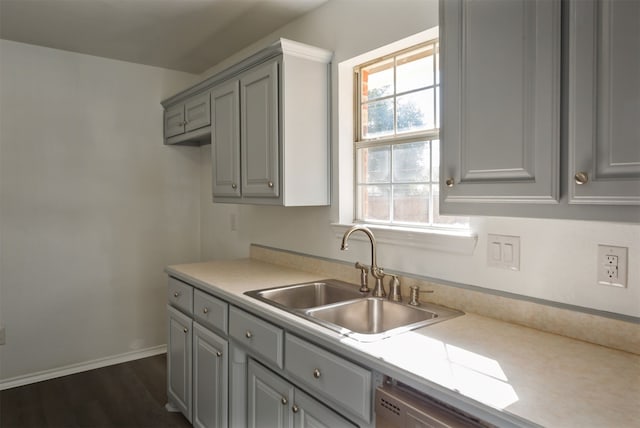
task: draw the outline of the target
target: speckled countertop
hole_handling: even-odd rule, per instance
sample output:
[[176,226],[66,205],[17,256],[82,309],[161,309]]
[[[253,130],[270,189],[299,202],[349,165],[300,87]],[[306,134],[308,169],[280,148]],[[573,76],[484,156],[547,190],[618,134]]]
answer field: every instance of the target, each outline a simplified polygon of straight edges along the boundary
[[361,343],[244,295],[245,291],[322,279],[313,274],[253,260],[218,261],[170,266],[166,269],[169,274],[226,299],[230,302],[252,310],[298,333],[304,332],[305,336],[377,371],[395,377],[465,410],[476,409],[485,415],[497,415],[512,425],[539,425],[553,427],[640,427],[640,356],[468,313],[460,317],[372,343]]

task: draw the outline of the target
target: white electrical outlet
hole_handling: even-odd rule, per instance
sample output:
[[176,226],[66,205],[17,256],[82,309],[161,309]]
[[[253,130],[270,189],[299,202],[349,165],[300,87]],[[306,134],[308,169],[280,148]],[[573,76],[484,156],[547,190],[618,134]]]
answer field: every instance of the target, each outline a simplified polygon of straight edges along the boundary
[[598,247],[597,270],[597,276],[598,284],[619,287],[626,287],[627,283],[627,253],[628,249],[625,247],[612,246],[599,244]]

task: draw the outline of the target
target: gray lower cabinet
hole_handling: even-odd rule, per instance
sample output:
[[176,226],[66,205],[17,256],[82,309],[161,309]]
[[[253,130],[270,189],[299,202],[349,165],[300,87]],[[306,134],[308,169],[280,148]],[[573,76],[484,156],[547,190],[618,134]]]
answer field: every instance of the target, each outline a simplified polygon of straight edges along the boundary
[[167,390],[170,410],[179,411],[197,428],[252,427],[371,427],[373,423],[371,403],[372,395],[372,372],[287,331],[283,327],[173,277],[169,277],[168,287]]
[[554,204],[559,200],[561,7],[559,0],[521,0],[499,1],[443,0],[441,5],[442,147],[441,180],[441,209],[442,213],[457,212],[456,204],[517,203]]
[[640,82],[640,1],[628,1],[582,0],[570,2],[569,27],[569,144],[569,202],[573,204],[640,205]]
[[181,412],[196,428],[223,428],[228,426],[229,358],[229,348],[226,336],[228,315],[228,303],[194,288],[190,285],[169,276],[168,289],[168,297],[167,380],[168,407]]
[[191,318],[173,307],[167,306],[168,318],[167,361],[167,393],[169,401],[172,404],[191,422],[192,417],[192,343],[193,339],[192,330],[193,323]]
[[248,419],[248,426],[252,428],[301,427],[324,427],[328,428],[355,427],[351,422],[295,387],[290,383],[255,361],[250,359],[248,363],[248,399],[247,403]]
[[193,427],[200,428],[227,427],[228,423],[228,345],[227,340],[195,322],[193,330]]

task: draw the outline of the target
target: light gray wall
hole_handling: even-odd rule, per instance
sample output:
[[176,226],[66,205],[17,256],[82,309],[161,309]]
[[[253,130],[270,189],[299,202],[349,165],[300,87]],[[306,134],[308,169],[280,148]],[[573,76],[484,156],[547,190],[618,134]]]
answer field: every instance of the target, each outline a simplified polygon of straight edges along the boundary
[[162,145],[162,111],[160,101],[193,81],[194,75],[0,40],[0,325],[6,327],[6,345],[0,347],[0,380],[166,344],[165,307],[166,278],[162,270],[167,264],[199,260],[199,150],[187,147],[167,147]]
[[[478,243],[472,256],[466,256],[395,245],[379,245],[378,263],[388,270],[396,270],[543,299],[638,317],[640,313],[640,235],[640,224],[495,217],[472,217],[472,229],[478,236]],[[337,106],[338,63],[437,25],[437,2],[421,0],[332,0],[325,5],[207,71],[202,77],[210,75],[281,36],[335,51],[332,72],[333,84],[332,135],[333,165],[333,206],[317,208],[286,208],[211,204],[210,146],[202,146],[201,212],[202,226],[202,258],[230,258],[247,256],[250,242],[341,260],[369,262],[367,246],[355,242],[347,253],[339,251],[339,238],[331,228],[330,223],[338,220],[338,126],[340,122]],[[597,247],[599,243],[629,247],[628,288],[618,288],[596,285]],[[486,266],[487,233],[521,236],[521,270],[516,272]],[[238,231],[230,231],[230,215],[237,216]]]

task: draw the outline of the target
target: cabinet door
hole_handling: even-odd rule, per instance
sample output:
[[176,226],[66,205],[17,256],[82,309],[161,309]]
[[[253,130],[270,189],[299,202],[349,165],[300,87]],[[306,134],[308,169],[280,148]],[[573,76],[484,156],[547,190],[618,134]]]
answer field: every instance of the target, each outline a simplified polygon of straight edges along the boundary
[[259,364],[252,360],[249,360],[248,367],[248,401],[247,406],[248,422],[248,427],[253,428],[263,428],[290,427],[291,423],[291,414],[290,407],[293,402],[293,398],[294,390],[292,385]]
[[227,341],[199,324],[194,323],[193,332],[194,347],[193,352],[193,427],[200,428],[227,427],[228,423],[227,407],[228,399],[228,346]]
[[278,197],[280,192],[279,179],[279,140],[278,85],[278,62],[274,61],[255,68],[241,77],[240,83],[241,99],[241,148],[242,170],[242,191],[243,197]]
[[352,428],[357,426],[322,404],[308,395],[297,389],[295,390],[295,401],[293,409],[294,415],[294,428],[339,428],[343,427]]
[[169,108],[165,110],[164,114],[164,118],[165,138],[167,138],[178,135],[183,134],[185,130],[184,105],[180,104]]
[[441,190],[441,208],[444,213],[456,213],[455,203],[557,203],[559,195],[560,41],[560,0],[546,0],[448,0],[440,2],[441,16],[442,146],[441,183],[448,185]]
[[202,127],[209,125],[211,120],[210,109],[210,96],[209,91],[203,94],[195,96],[186,101],[184,107],[185,123],[185,132],[193,131]]
[[616,1],[582,0],[570,2],[570,15],[569,36],[570,40],[569,83],[569,200],[574,204],[640,205],[640,82],[640,1]]
[[240,197],[241,193],[240,182],[240,137],[239,80],[234,80],[217,87],[211,92],[212,138],[212,162],[213,166],[212,179],[213,196]]
[[171,403],[175,405],[191,423],[192,417],[192,402],[191,398],[192,378],[192,319],[173,308],[168,305],[168,333],[167,356],[167,381],[168,397]]

